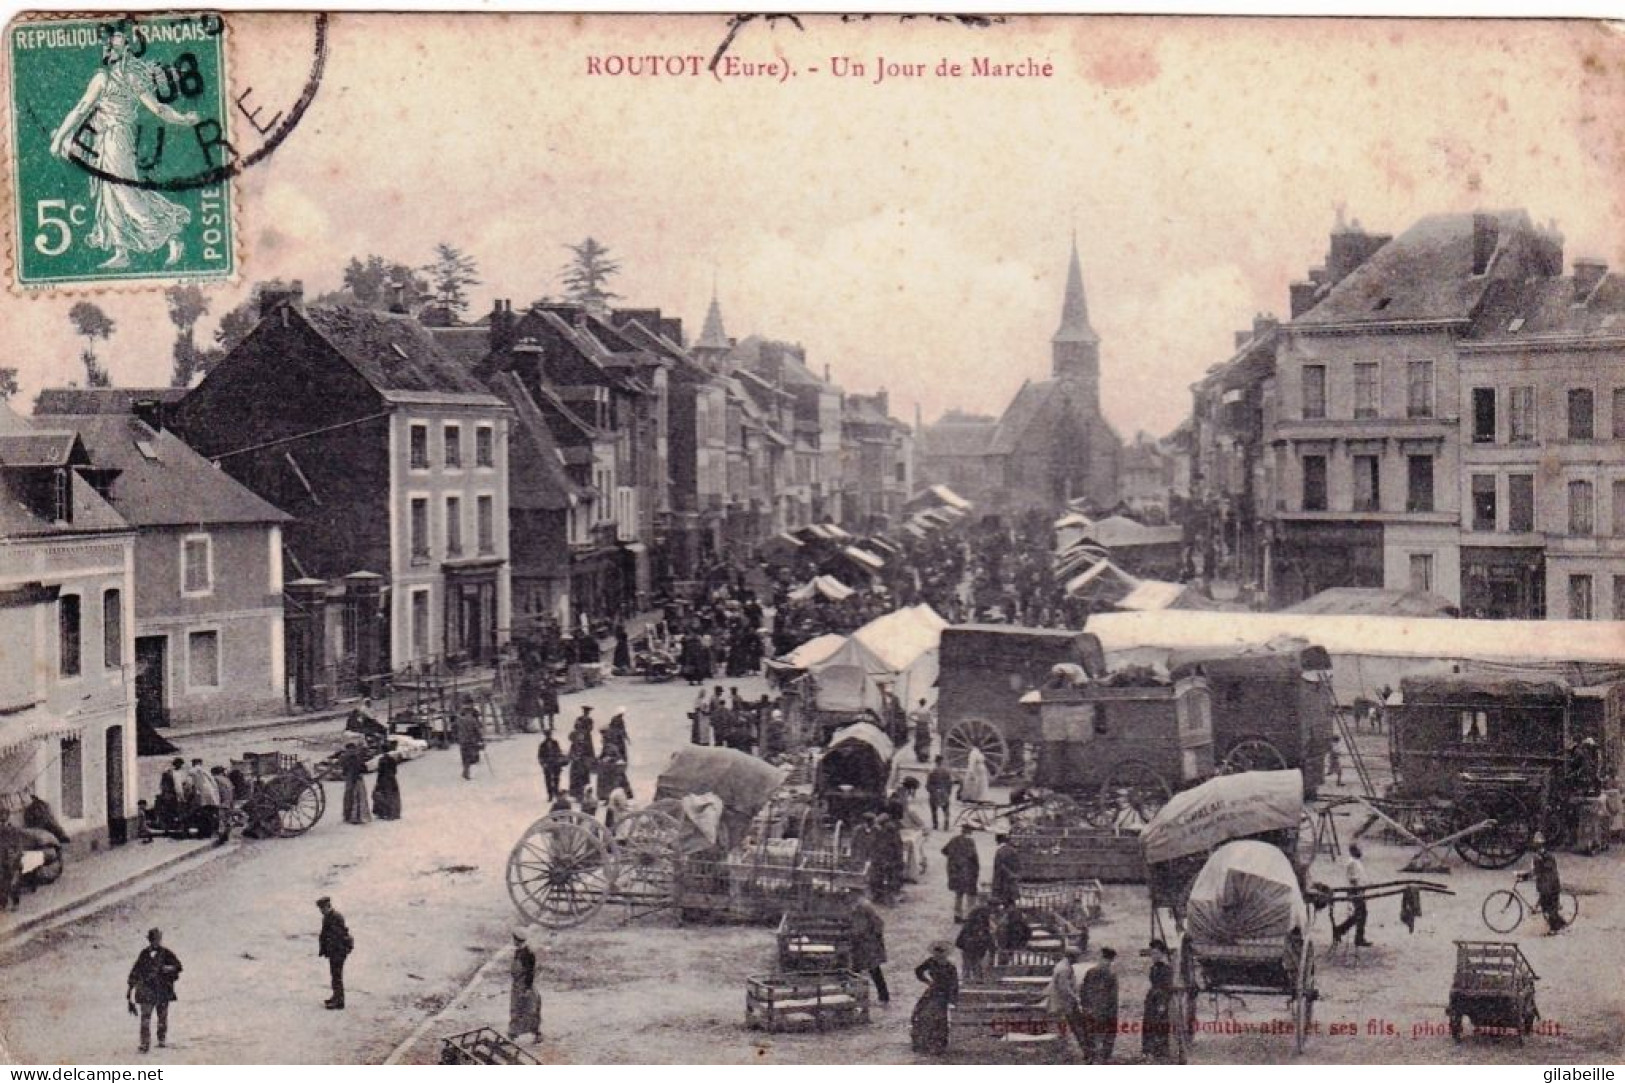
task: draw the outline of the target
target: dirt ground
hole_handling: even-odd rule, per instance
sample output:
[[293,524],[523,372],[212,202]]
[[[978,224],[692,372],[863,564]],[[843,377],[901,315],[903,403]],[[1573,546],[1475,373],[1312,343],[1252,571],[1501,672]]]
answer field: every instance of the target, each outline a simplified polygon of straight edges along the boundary
[[[506,1027],[509,932],[516,917],[502,878],[507,854],[528,822],[545,812],[533,736],[493,743],[489,765],[465,783],[454,751],[432,753],[401,768],[405,819],[346,826],[338,815],[338,787],[330,787],[328,816],[303,838],[259,843],[174,879],[92,919],[42,936],[0,960],[0,1040],[21,1063],[129,1063],[135,1056],[136,1026],[123,1007],[124,978],[148,927],[160,926],[186,966],[172,1020],[172,1047],[149,1055],[154,1063],[377,1063],[423,1029],[401,1056],[408,1063],[433,1063],[441,1037],[484,1025]],[[954,934],[938,833],[929,842],[930,869],[886,914],[892,1005],[874,1010],[871,1025],[820,1035],[766,1035],[744,1027],[745,981],[774,968],[772,928],[680,925],[670,913],[636,917],[608,908],[583,928],[536,935],[545,1037],[535,1051],[555,1063],[912,1063],[907,1022],[919,986],[911,972],[934,940]],[[1313,936],[1322,955],[1316,1016],[1325,1029],[1309,1039],[1306,1062],[1525,1063],[1617,1061],[1625,1044],[1624,909],[1619,892],[1625,847],[1590,858],[1562,854],[1563,879],[1581,895],[1580,920],[1571,931],[1549,938],[1536,917],[1513,933],[1540,976],[1541,1031],[1524,1046],[1481,1036],[1458,1046],[1442,1031],[1456,939],[1496,939],[1479,918],[1481,901],[1513,875],[1453,866],[1440,880],[1457,895],[1427,900],[1414,934],[1399,923],[1397,898],[1374,904],[1370,932],[1376,948],[1326,953],[1330,935],[1323,917]],[[686,741],[692,687],[627,681],[565,699],[567,716],[589,701],[602,719],[618,704],[629,707],[633,782],[644,800],[671,752]],[[1137,1018],[1145,987],[1148,906],[1142,887],[1113,886],[1091,944],[1119,949],[1124,1019]],[[324,1012],[327,971],[316,955],[317,895],[330,894],[348,919],[358,945],[349,967],[349,1008]],[[1294,1060],[1290,1036],[1203,1033],[1193,1059],[1209,1063],[1274,1063]],[[1248,998],[1247,1004],[1202,1002],[1202,1019],[1261,1023],[1286,1018],[1285,998]],[[1409,850],[1373,840],[1365,860],[1373,881],[1395,876]],[[244,743],[218,740],[183,752],[213,758]],[[1322,856],[1313,875],[1332,884],[1342,882],[1335,861]],[[1138,1038],[1118,1040],[1116,1060],[1139,1059]],[[759,695],[760,682],[740,680],[742,693]],[[982,837],[984,872],[990,867],[991,839]]]

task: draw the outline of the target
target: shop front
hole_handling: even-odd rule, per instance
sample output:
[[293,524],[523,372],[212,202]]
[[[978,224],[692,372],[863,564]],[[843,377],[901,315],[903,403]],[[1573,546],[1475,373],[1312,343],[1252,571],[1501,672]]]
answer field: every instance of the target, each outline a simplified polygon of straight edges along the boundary
[[1466,618],[1520,620],[1541,620],[1546,618],[1546,562],[1544,550],[1538,547],[1463,547],[1461,553],[1462,616]]
[[1297,521],[1284,521],[1272,549],[1271,602],[1273,608],[1282,608],[1304,600],[1327,589],[1349,587],[1381,589],[1384,585],[1383,527],[1381,523]]

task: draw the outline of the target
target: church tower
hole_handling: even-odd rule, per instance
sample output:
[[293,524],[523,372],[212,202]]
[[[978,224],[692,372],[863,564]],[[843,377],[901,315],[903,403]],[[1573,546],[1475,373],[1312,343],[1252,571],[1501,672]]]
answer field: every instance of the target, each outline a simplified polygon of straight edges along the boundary
[[1089,321],[1076,239],[1074,232],[1060,326],[1052,338],[1052,370],[1054,379],[1073,384],[1071,397],[1092,415],[1098,413],[1099,393],[1099,339]]
[[714,285],[713,294],[700,336],[692,345],[691,352],[698,361],[714,373],[725,366],[725,359],[734,346],[725,332],[719,303]]

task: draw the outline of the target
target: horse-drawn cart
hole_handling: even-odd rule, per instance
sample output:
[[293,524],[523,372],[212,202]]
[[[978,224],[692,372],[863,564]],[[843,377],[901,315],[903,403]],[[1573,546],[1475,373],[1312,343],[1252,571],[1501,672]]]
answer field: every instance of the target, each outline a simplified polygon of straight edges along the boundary
[[326,797],[322,782],[323,773],[312,769],[295,754],[274,752],[245,752],[241,760],[232,760],[232,769],[241,771],[250,784],[247,794],[240,797],[235,815],[246,833],[254,837],[268,838],[272,837],[291,838],[308,832],[323,816],[326,806]]
[[1168,912],[1180,937],[1171,1020],[1172,1051],[1183,1064],[1196,1031],[1199,998],[1209,996],[1216,1014],[1220,997],[1235,1001],[1247,995],[1283,995],[1292,1019],[1295,1048],[1301,1053],[1312,1026],[1317,989],[1315,955],[1309,932],[1314,912],[1305,901],[1298,864],[1298,835],[1302,814],[1302,776],[1297,770],[1224,775],[1174,797],[1146,827],[1141,836],[1151,892],[1151,934],[1172,944],[1161,915]]

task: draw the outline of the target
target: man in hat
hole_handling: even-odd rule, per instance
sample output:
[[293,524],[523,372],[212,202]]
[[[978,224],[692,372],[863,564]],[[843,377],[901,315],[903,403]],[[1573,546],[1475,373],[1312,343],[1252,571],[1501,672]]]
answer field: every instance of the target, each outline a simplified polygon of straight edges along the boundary
[[484,744],[483,723],[479,712],[472,702],[466,702],[459,713],[457,723],[457,738],[462,766],[462,779],[470,780],[473,766],[479,763],[483,752]]
[[1518,874],[1518,881],[1534,880],[1539,904],[1551,934],[1559,933],[1567,924],[1560,912],[1562,888],[1556,858],[1551,852],[1543,835],[1537,833],[1532,841],[1536,851],[1531,870]]
[[941,850],[946,860],[947,881],[949,890],[954,893],[954,919],[956,923],[962,922],[968,910],[975,906],[979,884],[980,867],[979,856],[974,837],[974,829],[970,823],[962,824],[960,834],[951,839]]
[[176,829],[183,827],[182,804],[186,764],[184,759],[177,757],[172,760],[169,768],[161,775],[158,794],[154,806],[154,818],[159,829],[175,837],[182,837],[185,831]]
[[331,1010],[342,1010],[345,1006],[345,995],[343,973],[346,960],[353,949],[354,943],[344,918],[333,906],[329,897],[323,896],[315,902],[323,917],[322,926],[319,936],[319,956],[328,959],[332,994],[324,1006]]
[[1084,1043],[1085,1022],[1080,1007],[1077,975],[1074,967],[1082,956],[1077,944],[1068,943],[1052,971],[1047,991],[1047,1008],[1059,1028],[1064,1026],[1078,1043],[1081,1052],[1087,1056],[1087,1049]]
[[883,1005],[889,1004],[889,992],[882,968],[887,959],[885,940],[885,919],[868,896],[861,896],[852,910],[849,922],[851,941],[852,967],[855,972],[868,974],[875,986],[878,1002]]
[[148,946],[141,951],[127,978],[127,1004],[131,1013],[140,1016],[139,1051],[146,1054],[150,1048],[152,1016],[157,1015],[157,1042],[160,1048],[166,1047],[169,1005],[177,999],[174,986],[183,969],[177,956],[162,945],[162,931],[154,927],[147,934]]
[[1166,942],[1159,938],[1151,941],[1149,947],[1151,962],[1148,978],[1149,987],[1144,1000],[1142,1019],[1142,1054],[1153,1063],[1167,1062],[1170,1052],[1170,1011],[1173,995],[1173,969]]
[[213,838],[218,832],[220,794],[212,776],[201,758],[194,758],[186,781],[192,817],[192,825],[197,832],[197,838]]
[[1086,971],[1080,984],[1079,995],[1083,1031],[1081,1040],[1086,1064],[1107,1063],[1111,1059],[1118,1022],[1119,993],[1118,980],[1114,970],[1116,951],[1109,947],[1102,947],[1100,954],[1100,961]]
[[535,1041],[540,1041],[541,1004],[540,997],[535,989],[536,965],[535,955],[528,942],[528,930],[521,925],[513,928],[514,952],[510,968],[510,1019],[508,1027],[508,1039],[517,1041],[521,1035],[533,1035]]
[[994,857],[991,889],[994,899],[1007,906],[1014,906],[1018,899],[1021,880],[1020,856],[1006,833],[994,836],[998,845]]
[[955,942],[961,953],[964,977],[968,981],[980,981],[985,975],[985,962],[996,945],[995,926],[996,921],[995,906],[989,899],[974,904],[964,919]]
[[626,707],[617,707],[601,739],[601,754],[606,757],[614,754],[622,763],[629,762],[629,737],[626,724]]
[[952,775],[946,764],[943,756],[938,755],[927,777],[926,786],[932,829],[938,829],[940,812],[941,827],[946,828],[950,826],[949,814],[953,781]]

